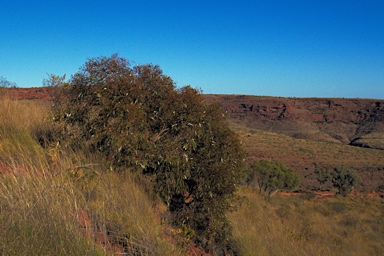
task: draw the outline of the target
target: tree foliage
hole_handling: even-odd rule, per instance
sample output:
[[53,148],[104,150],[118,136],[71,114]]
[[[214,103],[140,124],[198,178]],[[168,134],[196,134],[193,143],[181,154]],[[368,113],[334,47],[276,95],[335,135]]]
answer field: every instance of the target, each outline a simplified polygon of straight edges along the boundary
[[126,59],[114,56],[89,59],[78,73],[74,74],[68,83],[62,86],[62,96],[54,109],[54,118],[63,128],[63,139],[75,145],[82,144],[86,149],[104,154],[111,167],[117,171],[130,170],[153,177],[155,189],[168,205],[175,223],[194,231],[196,241],[205,241],[207,246],[222,243],[228,238],[230,227],[225,215],[232,203],[243,165],[244,155],[238,138],[227,126],[223,112],[219,107],[205,104],[198,91],[188,86],[176,89],[175,84],[170,77],[166,76],[158,66],[148,64],[131,67]]
[[261,192],[271,195],[274,191],[279,190],[292,190],[298,185],[300,181],[294,169],[289,168],[280,162],[272,162],[265,160],[261,160],[253,163],[251,167],[251,175],[249,181],[255,180],[257,183]]
[[345,196],[349,195],[348,194],[356,185],[359,179],[359,177],[355,170],[347,168],[341,167],[337,168],[335,168],[332,174],[332,182],[334,187],[338,189],[338,194]]

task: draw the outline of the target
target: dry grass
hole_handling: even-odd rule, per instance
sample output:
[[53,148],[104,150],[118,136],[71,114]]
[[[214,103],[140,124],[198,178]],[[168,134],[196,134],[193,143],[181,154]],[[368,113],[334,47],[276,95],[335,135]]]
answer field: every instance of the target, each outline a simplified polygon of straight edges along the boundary
[[246,198],[245,202],[238,212],[230,213],[230,218],[234,226],[234,237],[239,246],[241,255],[370,255],[380,255],[384,249],[384,217],[384,210],[383,199],[377,198],[362,198],[358,197],[340,198],[330,198],[326,200],[320,200],[311,195],[305,195],[298,197],[277,196],[271,199],[267,199],[248,189],[243,189],[240,194]]
[[86,203],[83,208],[88,212],[90,218],[95,224],[95,228],[103,234],[108,234],[110,241],[123,245],[128,254],[147,255],[182,255],[186,252],[176,245],[172,237],[167,235],[161,221],[161,214],[166,208],[159,199],[151,195],[150,189],[146,189],[147,185],[132,173],[118,174],[114,172],[106,172],[102,173],[101,170],[94,173],[94,170],[86,169],[81,169],[86,171],[76,175],[76,185],[81,188]]
[[104,167],[98,156],[87,152],[76,152],[62,148],[56,143],[42,146],[38,139],[48,135],[55,129],[49,125],[47,104],[42,105],[34,101],[16,101],[5,99],[0,99],[0,183],[0,255],[104,255],[116,252],[132,255],[183,255],[186,251],[175,244],[172,236],[164,234],[160,216],[160,209],[166,208],[156,197],[149,197],[145,183],[139,181],[128,172],[124,175],[117,174]]
[[6,98],[1,100],[0,105],[0,161],[14,166],[15,167],[24,167],[34,169],[46,169],[48,162],[43,150],[34,137],[41,131],[45,129],[48,130],[48,125],[46,121],[47,115],[47,110],[46,106],[40,104],[29,102],[22,102],[11,100]]
[[78,221],[73,217],[73,212],[79,204],[79,200],[74,188],[63,182],[63,186],[53,185],[52,180],[33,174],[23,173],[22,175],[13,173],[0,177],[0,221],[1,225],[0,238],[0,251],[2,255],[103,255],[103,250],[97,247],[93,241],[80,233]]
[[375,132],[368,134],[361,137],[361,138],[357,141],[363,145],[370,145],[371,147],[379,149],[384,150],[384,134],[376,132]]

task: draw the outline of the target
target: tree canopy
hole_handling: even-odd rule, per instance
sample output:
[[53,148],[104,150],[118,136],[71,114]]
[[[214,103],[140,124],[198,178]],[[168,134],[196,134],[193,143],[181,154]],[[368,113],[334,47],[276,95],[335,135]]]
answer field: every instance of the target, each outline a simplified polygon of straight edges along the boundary
[[131,67],[126,59],[114,55],[110,57],[101,57],[89,59],[85,64],[69,81],[63,85],[60,99],[55,101],[54,118],[63,128],[62,138],[73,145],[81,145],[91,151],[102,153],[112,168],[118,171],[129,170],[153,177],[155,189],[167,204],[173,216],[174,223],[194,231],[196,240],[206,241],[207,246],[224,242],[229,234],[230,226],[225,215],[234,199],[237,184],[239,183],[244,162],[244,154],[238,138],[229,128],[226,122],[223,110],[217,106],[206,104],[197,90],[187,86],[177,89],[172,79],[164,74],[159,66],[147,64]]

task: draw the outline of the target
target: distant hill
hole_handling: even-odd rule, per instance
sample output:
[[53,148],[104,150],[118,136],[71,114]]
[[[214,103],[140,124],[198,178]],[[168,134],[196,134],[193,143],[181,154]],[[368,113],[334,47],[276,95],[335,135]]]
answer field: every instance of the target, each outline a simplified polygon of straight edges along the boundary
[[268,97],[236,95],[204,95],[204,99],[208,102],[212,103],[216,103],[223,107],[228,113],[229,120],[234,124],[256,129],[284,134],[296,138],[347,144],[384,150],[384,100],[364,99],[345,99],[333,98],[329,99],[315,98],[290,98]]

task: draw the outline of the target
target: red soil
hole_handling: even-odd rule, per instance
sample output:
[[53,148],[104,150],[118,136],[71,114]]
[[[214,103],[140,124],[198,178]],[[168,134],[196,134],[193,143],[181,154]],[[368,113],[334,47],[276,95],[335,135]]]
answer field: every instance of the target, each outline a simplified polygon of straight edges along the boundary
[[36,88],[7,88],[3,89],[5,93],[3,93],[12,99],[18,99],[16,100],[25,99],[34,100],[38,99],[43,100],[51,100],[51,98],[48,92],[47,87],[40,87]]
[[[380,192],[372,191],[372,192],[365,194],[364,194],[357,190],[353,190],[349,195],[351,196],[362,197],[379,197],[383,194]],[[336,195],[336,191],[312,191],[309,193],[312,193],[318,197],[318,199],[324,199],[331,196],[335,196]],[[298,196],[303,195],[303,193],[297,192],[279,192],[279,195],[286,196]]]

